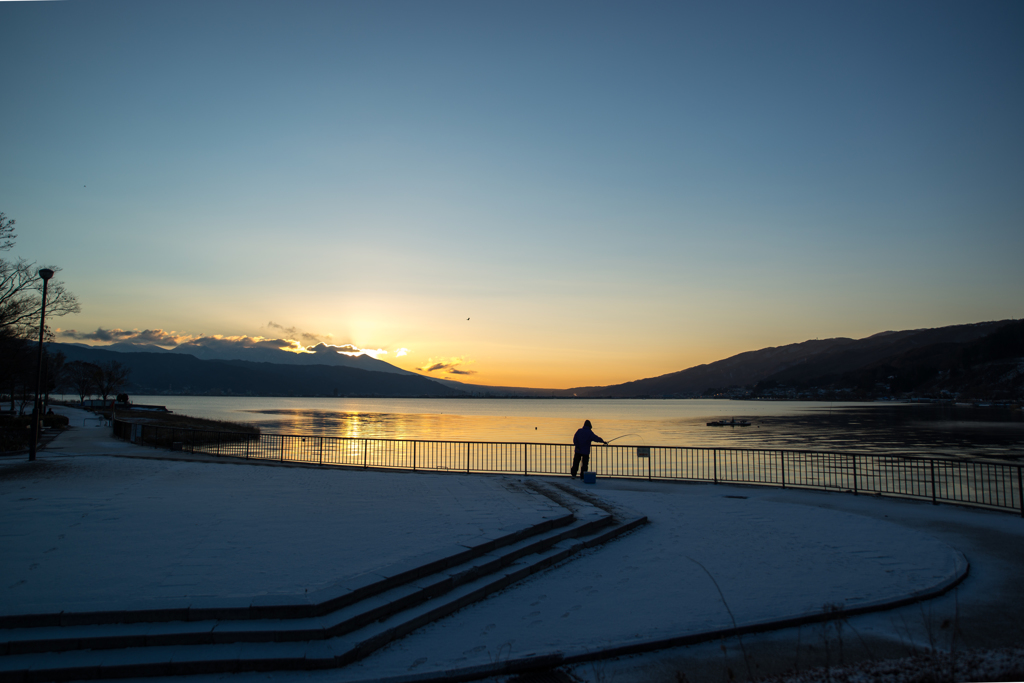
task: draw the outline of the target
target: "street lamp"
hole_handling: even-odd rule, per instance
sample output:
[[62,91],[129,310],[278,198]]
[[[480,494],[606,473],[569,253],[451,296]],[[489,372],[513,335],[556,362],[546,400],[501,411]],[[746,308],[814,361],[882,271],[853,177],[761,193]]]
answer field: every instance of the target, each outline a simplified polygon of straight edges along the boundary
[[29,446],[29,461],[36,460],[36,448],[39,437],[39,431],[42,409],[40,400],[43,356],[43,349],[45,322],[45,315],[48,281],[53,277],[54,273],[53,269],[43,268],[37,272],[43,283],[43,289],[41,309],[39,341],[37,360],[37,374],[31,434]]

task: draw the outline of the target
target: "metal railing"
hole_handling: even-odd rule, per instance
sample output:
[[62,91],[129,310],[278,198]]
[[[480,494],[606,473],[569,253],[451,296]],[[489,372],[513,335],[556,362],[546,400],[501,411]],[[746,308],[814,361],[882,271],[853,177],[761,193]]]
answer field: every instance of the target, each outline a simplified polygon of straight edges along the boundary
[[[590,468],[607,477],[761,485],[883,495],[1017,512],[1024,517],[1022,464],[1004,462],[769,449],[594,445]],[[115,436],[138,444],[220,456],[351,467],[537,475],[566,475],[573,456],[572,444],[411,440],[307,436],[198,430],[130,423],[115,419],[113,425]]]

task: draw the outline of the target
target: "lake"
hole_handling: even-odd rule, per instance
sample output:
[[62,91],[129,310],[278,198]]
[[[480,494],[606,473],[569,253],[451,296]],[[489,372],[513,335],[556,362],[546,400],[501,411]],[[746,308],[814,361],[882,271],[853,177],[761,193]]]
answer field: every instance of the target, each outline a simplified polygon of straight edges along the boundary
[[[466,399],[263,398],[173,396],[132,396],[135,403],[164,405],[176,413],[215,419],[258,424],[264,433],[363,438],[548,443],[570,443],[575,430],[590,418],[598,435],[619,445],[635,445],[785,449],[904,455],[949,455],[968,458],[989,457],[1018,459],[1024,456],[1024,415],[1020,409],[939,404],[700,400]],[[707,427],[708,421],[733,418],[750,420],[751,427]]]

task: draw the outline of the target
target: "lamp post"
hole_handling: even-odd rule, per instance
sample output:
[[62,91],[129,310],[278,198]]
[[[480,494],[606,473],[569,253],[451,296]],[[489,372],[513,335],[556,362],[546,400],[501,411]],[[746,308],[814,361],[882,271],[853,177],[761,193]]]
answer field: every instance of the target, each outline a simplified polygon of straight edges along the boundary
[[36,388],[30,441],[29,446],[29,461],[36,460],[36,448],[39,437],[39,429],[42,416],[40,396],[41,390],[44,333],[45,325],[45,315],[48,281],[54,276],[54,271],[45,267],[37,272],[43,283],[43,288],[40,321],[39,346],[38,345]]

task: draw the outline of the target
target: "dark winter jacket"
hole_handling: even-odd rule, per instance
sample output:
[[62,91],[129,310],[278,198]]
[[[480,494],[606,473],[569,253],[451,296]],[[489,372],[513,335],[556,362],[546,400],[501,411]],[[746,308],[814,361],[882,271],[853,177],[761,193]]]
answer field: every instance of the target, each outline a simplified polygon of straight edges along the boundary
[[605,442],[602,438],[598,436],[589,428],[584,427],[577,430],[574,436],[573,441],[575,448],[575,452],[584,455],[590,455],[591,442]]

